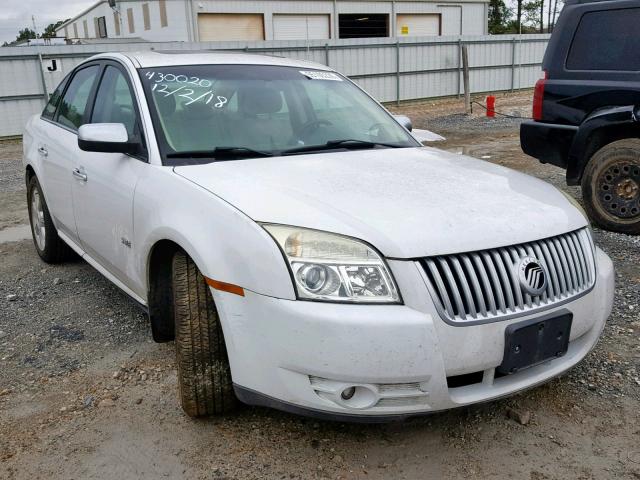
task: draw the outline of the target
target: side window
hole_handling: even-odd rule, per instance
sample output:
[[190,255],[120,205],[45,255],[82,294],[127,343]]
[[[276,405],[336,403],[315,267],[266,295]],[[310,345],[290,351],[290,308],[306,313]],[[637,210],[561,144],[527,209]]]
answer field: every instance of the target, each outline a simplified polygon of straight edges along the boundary
[[49,100],[42,113],[42,117],[52,120],[55,114],[56,109],[60,100],[62,93],[66,84],[68,80],[68,76],[63,79],[63,80],[56,89],[50,97]]
[[585,13],[581,19],[573,39],[565,67],[569,70],[606,71],[640,71],[640,49],[638,45],[637,29],[640,22],[640,8],[631,8],[629,9],[605,10]]
[[89,67],[82,69],[75,74],[70,83],[60,105],[57,120],[60,124],[76,130],[84,123],[84,117],[90,93],[99,70],[99,65],[94,65]]
[[133,136],[136,132],[137,121],[136,112],[134,105],[134,99],[128,84],[124,75],[118,68],[111,66],[107,66],[98,89],[91,120],[91,123],[121,123],[125,125],[129,136]]

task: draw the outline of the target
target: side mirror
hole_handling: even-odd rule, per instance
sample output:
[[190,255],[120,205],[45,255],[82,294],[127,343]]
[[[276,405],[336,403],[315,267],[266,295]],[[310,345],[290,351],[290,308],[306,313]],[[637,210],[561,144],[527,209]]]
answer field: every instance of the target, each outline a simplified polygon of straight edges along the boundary
[[137,141],[129,142],[129,136],[125,126],[120,123],[98,123],[94,124],[86,124],[79,127],[78,134],[78,145],[81,150],[91,152],[115,153],[134,154],[140,152],[140,145]]
[[393,115],[397,122],[401,124],[404,128],[411,132],[412,130],[412,123],[410,118],[406,116],[402,115]]

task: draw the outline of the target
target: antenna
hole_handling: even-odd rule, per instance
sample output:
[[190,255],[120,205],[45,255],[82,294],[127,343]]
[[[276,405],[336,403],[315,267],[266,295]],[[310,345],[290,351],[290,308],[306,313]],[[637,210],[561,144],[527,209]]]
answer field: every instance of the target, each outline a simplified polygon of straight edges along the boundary
[[35,16],[33,14],[32,17],[33,30],[36,35],[36,39],[38,36],[38,32],[36,24]]

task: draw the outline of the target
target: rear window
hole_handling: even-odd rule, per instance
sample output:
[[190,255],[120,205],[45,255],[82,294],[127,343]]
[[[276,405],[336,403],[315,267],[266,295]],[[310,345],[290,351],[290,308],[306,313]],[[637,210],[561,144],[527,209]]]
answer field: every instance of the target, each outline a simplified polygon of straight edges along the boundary
[[583,15],[576,31],[567,59],[566,66],[567,70],[583,70],[640,71],[640,49],[638,45],[638,27],[640,23],[640,8],[631,8],[629,9],[607,10],[590,12]]

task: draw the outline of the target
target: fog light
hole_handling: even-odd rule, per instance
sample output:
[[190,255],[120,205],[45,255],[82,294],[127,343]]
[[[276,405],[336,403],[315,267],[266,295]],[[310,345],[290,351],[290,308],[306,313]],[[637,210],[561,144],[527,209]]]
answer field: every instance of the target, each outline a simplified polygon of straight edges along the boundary
[[349,400],[354,396],[356,389],[356,388],[352,386],[347,388],[343,390],[341,394],[341,398],[344,400]]

